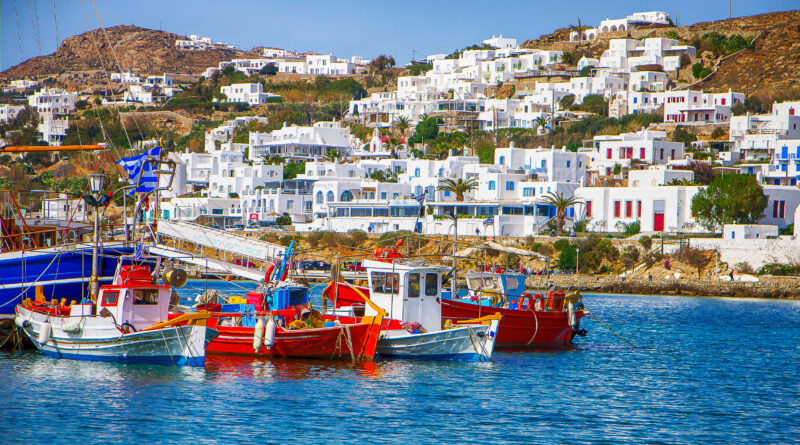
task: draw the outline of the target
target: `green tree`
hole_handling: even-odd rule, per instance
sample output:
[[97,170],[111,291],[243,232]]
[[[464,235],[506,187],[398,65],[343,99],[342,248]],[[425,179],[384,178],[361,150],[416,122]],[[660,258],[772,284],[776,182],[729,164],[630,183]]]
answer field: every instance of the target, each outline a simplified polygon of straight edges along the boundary
[[285,226],[290,225],[292,224],[292,220],[291,216],[287,213],[283,213],[282,215],[276,218],[275,223],[276,225],[281,226]]
[[576,95],[570,94],[569,94],[565,96],[559,101],[559,107],[562,109],[568,109],[574,104],[575,96]]
[[408,139],[409,144],[413,144],[420,143],[426,140],[431,141],[439,134],[438,119],[434,117],[427,117],[416,126],[415,135]]
[[437,190],[450,192],[456,194],[456,201],[463,201],[465,192],[467,193],[478,188],[478,179],[473,177],[466,180],[466,181],[461,178],[456,179],[443,179],[437,189]]
[[652,246],[652,238],[646,235],[639,237],[639,242],[645,250],[645,251],[649,251]]
[[767,206],[767,198],[754,175],[745,175],[733,174],[716,176],[709,186],[699,190],[692,200],[691,210],[699,224],[710,231],[719,230],[725,224],[753,224],[758,222]]
[[284,165],[284,180],[293,179],[297,177],[297,175],[305,172],[305,161],[299,162],[287,162]]
[[580,108],[583,111],[594,113],[600,116],[605,116],[607,113],[607,104],[603,96],[599,95],[588,95],[584,97],[584,98]]
[[262,67],[262,68],[259,72],[260,75],[275,76],[278,72],[278,68],[275,63],[269,63]]
[[631,245],[625,247],[622,253],[621,258],[626,270],[633,267],[639,259],[640,253],[639,249]]
[[574,196],[566,198],[563,193],[550,192],[543,196],[543,203],[555,207],[556,211],[557,227],[558,232],[563,232],[564,222],[566,215],[566,209],[582,202]]
[[579,77],[591,77],[592,73],[595,68],[594,66],[584,66],[586,67],[582,68],[579,74]]
[[561,270],[572,270],[576,267],[577,253],[577,247],[573,244],[566,244],[560,251],[558,258],[558,268]]

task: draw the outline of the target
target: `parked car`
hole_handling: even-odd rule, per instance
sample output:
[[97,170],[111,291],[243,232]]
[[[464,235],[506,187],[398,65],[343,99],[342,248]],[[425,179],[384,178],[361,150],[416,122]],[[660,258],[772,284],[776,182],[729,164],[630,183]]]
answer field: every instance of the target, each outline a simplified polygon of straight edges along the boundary
[[304,260],[299,262],[297,268],[300,270],[321,270],[326,271],[331,269],[331,265],[327,262],[314,260]]
[[253,263],[247,260],[239,258],[237,258],[232,261],[232,264],[250,268],[251,267],[255,267],[257,266]]
[[227,231],[237,231],[245,229],[243,224],[234,224],[232,225],[226,226],[225,229]]
[[244,228],[245,233],[246,232],[259,232],[265,229],[262,228],[262,227],[256,224],[251,224]]
[[342,267],[341,265],[343,271],[365,271],[365,269],[361,263],[362,262],[354,261],[349,261],[342,263]]

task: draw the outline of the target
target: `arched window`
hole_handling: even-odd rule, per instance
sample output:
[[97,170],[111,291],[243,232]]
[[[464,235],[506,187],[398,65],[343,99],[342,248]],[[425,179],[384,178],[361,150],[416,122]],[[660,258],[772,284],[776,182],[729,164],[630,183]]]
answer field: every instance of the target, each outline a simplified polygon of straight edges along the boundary
[[326,198],[327,203],[328,202],[332,202],[334,199],[334,194],[332,191],[328,191]]
[[496,189],[496,184],[494,180],[490,180],[488,183],[488,190],[490,190],[491,191]]
[[320,191],[318,191],[316,195],[316,203],[318,204],[322,204],[324,199],[323,193]]
[[499,159],[499,164],[505,164],[505,158],[504,156],[500,156]]
[[353,200],[353,195],[351,191],[350,190],[346,190],[342,192],[340,197],[340,201],[344,202],[348,202]]

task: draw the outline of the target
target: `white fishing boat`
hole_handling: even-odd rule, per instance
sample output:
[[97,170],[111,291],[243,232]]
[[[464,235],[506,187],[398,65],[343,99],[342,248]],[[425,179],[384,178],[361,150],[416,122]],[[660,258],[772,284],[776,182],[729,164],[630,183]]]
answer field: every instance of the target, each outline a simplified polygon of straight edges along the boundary
[[[392,263],[368,260],[362,262],[368,273],[371,301],[388,312],[389,318],[403,321],[403,329],[383,330],[376,350],[379,356],[403,358],[469,361],[490,361],[493,353],[500,315],[491,315],[475,320],[468,320],[459,325],[455,325],[441,317],[441,277],[448,269],[415,261],[395,259]],[[365,315],[370,316],[374,310],[368,305],[365,309]]]
[[101,286],[96,303],[88,300],[67,307],[54,300],[50,302],[26,300],[16,307],[15,323],[41,352],[49,356],[66,359],[201,366],[205,364],[205,346],[218,335],[215,330],[207,327],[208,312],[187,314],[169,320],[168,315],[172,288],[168,285],[153,284],[148,266],[121,266],[112,285]]

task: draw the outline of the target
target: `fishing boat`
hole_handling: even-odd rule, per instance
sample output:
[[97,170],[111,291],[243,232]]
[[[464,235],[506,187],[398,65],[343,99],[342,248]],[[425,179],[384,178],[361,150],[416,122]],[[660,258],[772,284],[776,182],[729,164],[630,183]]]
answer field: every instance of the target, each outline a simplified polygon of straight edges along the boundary
[[324,317],[322,313],[311,307],[307,286],[299,284],[288,277],[293,247],[291,242],[281,263],[268,267],[264,281],[255,291],[247,293],[246,299],[240,297],[229,300],[227,304],[207,303],[198,306],[198,310],[209,310],[212,318],[209,324],[217,329],[219,336],[208,345],[206,352],[211,355],[236,355],[264,357],[311,358],[359,360],[370,360],[374,357],[385,313],[378,307],[371,316],[356,319],[348,318]]
[[150,267],[144,266],[124,266],[120,264],[113,283],[100,287],[96,302],[86,299],[76,304],[66,305],[67,299],[47,301],[27,299],[16,307],[15,323],[40,352],[48,356],[65,359],[200,366],[205,364],[205,347],[218,333],[206,324],[209,315],[204,312],[187,314],[171,319],[168,314],[172,290],[171,286],[164,284],[153,284]]
[[[0,276],[0,315],[14,314],[14,308],[26,298],[34,299],[37,294],[44,295],[49,299],[72,295],[79,300],[87,291],[88,278],[92,269],[92,256],[93,244],[81,241],[83,237],[92,233],[92,225],[64,213],[80,204],[79,200],[62,194],[57,198],[49,198],[50,192],[29,193],[33,199],[30,207],[44,207],[43,216],[35,219],[24,217],[28,206],[19,202],[18,192],[4,191],[0,195],[0,207],[4,211],[0,218],[0,268],[3,272]],[[133,248],[127,247],[121,242],[110,242],[103,243],[98,254],[98,279],[100,284],[111,284],[120,256],[133,254]],[[58,206],[59,212],[45,211]]]
[[509,348],[538,347],[561,347],[569,345],[576,335],[587,335],[580,327],[580,321],[584,314],[581,295],[577,292],[567,294],[553,290],[543,293],[531,293],[525,291],[525,276],[520,273],[473,272],[466,274],[468,294],[462,297],[448,295],[442,302],[442,316],[454,320],[466,320],[480,317],[488,313],[499,313],[503,316],[498,330],[497,346]]
[[[426,264],[420,261],[396,259],[392,262],[364,260],[363,265],[368,273],[369,297],[365,299],[370,302],[365,308],[365,316],[374,316],[374,305],[383,308],[387,313],[389,318],[403,321],[402,329],[389,329],[382,331],[377,347],[377,354],[382,357],[468,361],[490,361],[493,353],[500,316],[495,314],[472,320],[459,320],[460,324],[443,319],[441,301],[441,277],[446,268]],[[330,290],[337,291],[336,286],[330,286],[327,297],[331,297]],[[356,288],[349,287],[356,294],[364,292]]]

